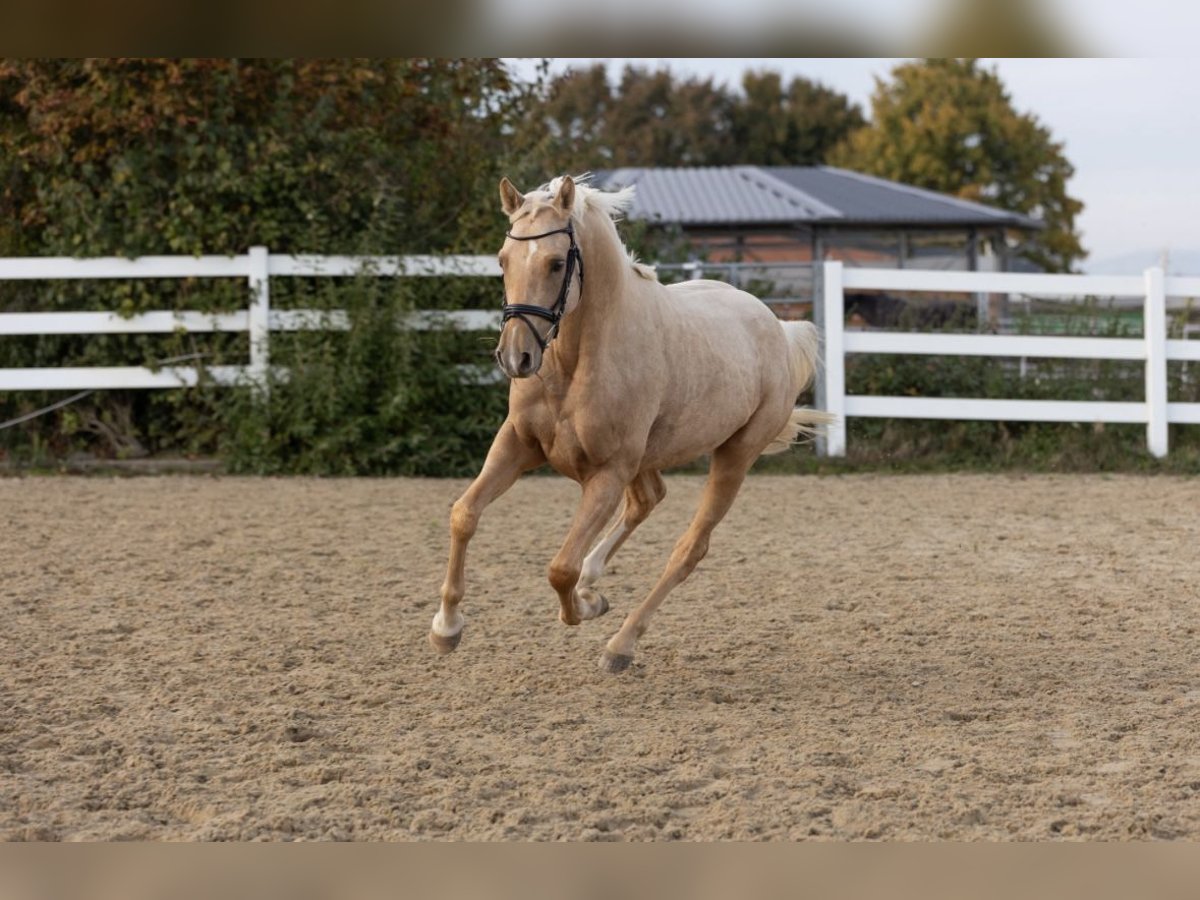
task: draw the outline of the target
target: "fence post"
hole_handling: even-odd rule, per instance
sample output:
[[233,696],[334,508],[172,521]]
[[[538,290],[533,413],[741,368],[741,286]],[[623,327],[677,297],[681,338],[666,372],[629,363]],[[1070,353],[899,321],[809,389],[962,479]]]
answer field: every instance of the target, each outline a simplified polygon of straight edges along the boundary
[[845,389],[843,265],[841,261],[824,261],[823,268],[820,302],[823,308],[824,344],[824,398],[823,409],[837,416],[836,421],[828,427],[825,445],[825,455],[832,457],[843,457],[846,451]]
[[249,279],[250,297],[249,318],[250,362],[249,368],[250,378],[255,385],[265,391],[267,387],[270,359],[270,325],[269,250],[262,245],[249,248]]
[[1164,270],[1156,266],[1144,271],[1145,291],[1144,322],[1143,328],[1146,345],[1146,368],[1145,372],[1147,415],[1147,443],[1150,454],[1158,459],[1168,455],[1167,382],[1167,356],[1166,347],[1167,333]]
[[[825,313],[823,301],[823,265],[815,260],[812,264],[811,280],[812,317],[823,342],[825,333]],[[825,367],[823,363],[817,367],[814,386],[815,407],[822,410],[827,408],[827,395],[825,379]],[[823,457],[828,455],[827,441],[824,430],[819,430],[815,440],[815,449],[818,456]],[[824,352],[822,349],[822,360]]]

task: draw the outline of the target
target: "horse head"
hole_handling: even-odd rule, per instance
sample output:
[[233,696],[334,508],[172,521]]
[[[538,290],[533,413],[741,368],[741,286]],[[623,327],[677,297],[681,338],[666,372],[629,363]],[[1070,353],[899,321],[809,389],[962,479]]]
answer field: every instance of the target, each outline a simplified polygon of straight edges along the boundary
[[561,319],[575,308],[582,294],[583,282],[582,258],[576,241],[573,221],[576,193],[575,182],[568,176],[561,179],[555,191],[534,192],[524,196],[506,177],[499,183],[502,209],[510,217],[510,228],[498,256],[503,273],[505,295],[503,324],[495,355],[498,365],[510,378],[524,378],[538,373],[546,350],[557,335]]

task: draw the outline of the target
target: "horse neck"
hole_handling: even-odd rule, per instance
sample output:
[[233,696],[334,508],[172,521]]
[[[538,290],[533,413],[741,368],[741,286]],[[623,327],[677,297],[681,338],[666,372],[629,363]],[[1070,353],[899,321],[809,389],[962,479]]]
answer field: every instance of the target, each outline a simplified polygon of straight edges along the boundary
[[597,342],[612,340],[613,335],[629,325],[626,313],[630,279],[633,274],[629,259],[612,223],[602,214],[593,213],[577,229],[579,244],[584,262],[584,277],[579,306],[563,319],[559,334],[554,344],[560,370],[569,377],[587,356],[590,348]]

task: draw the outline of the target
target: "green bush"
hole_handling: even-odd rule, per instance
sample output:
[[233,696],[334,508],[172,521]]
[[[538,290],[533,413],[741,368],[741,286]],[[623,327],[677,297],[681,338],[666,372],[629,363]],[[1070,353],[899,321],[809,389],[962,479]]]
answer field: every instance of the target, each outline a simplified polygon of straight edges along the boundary
[[[769,471],[837,471],[862,468],[907,471],[954,469],[1023,469],[1039,471],[1108,471],[1127,470],[1200,472],[1200,429],[1190,426],[1170,427],[1171,452],[1167,460],[1154,460],[1146,450],[1146,426],[1137,424],[1048,423],[851,418],[847,430],[847,457],[843,460],[818,460],[802,451],[784,459],[763,461],[762,468]],[[1145,401],[1144,363],[1134,361],[1051,359],[1027,360],[963,357],[852,354],[846,360],[847,393],[866,395],[1131,402]],[[1014,316],[1019,333],[1141,338],[1141,316],[1114,309],[1095,299],[1078,305],[1055,304]],[[1168,397],[1173,402],[1200,402],[1200,388],[1194,364],[1171,363],[1168,367]],[[964,304],[963,313],[945,322],[938,331],[975,332],[974,311]],[[931,330],[919,322],[919,308],[911,308],[898,325],[899,330]],[[1170,322],[1171,337],[1180,337],[1190,311],[1183,311]]]
[[[426,284],[364,276],[345,284],[321,283],[295,286],[305,308],[347,310],[350,330],[272,336],[272,363],[287,369],[288,378],[271,380],[268,397],[249,389],[224,390],[218,407],[224,427],[219,447],[228,467],[236,472],[338,475],[473,475],[506,409],[507,393],[503,384],[477,384],[477,374],[491,374],[491,336],[450,330],[416,331],[403,328],[403,315],[416,308],[433,308]],[[461,295],[478,293],[465,279],[447,279],[438,289],[443,304],[456,287]]]

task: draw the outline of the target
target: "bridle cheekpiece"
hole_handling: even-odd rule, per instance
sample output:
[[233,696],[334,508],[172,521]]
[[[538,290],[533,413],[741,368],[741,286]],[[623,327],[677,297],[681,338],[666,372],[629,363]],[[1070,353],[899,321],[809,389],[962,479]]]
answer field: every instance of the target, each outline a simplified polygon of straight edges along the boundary
[[[556,300],[552,306],[548,308],[531,304],[513,304],[506,301],[503,306],[502,326],[511,318],[519,318],[530,330],[543,353],[557,335],[560,322],[565,312],[566,301],[572,279],[577,267],[581,294],[583,286],[584,273],[581,252],[575,241],[572,223],[568,221],[566,227],[534,235],[516,236],[509,231],[505,234],[510,239],[518,241],[526,241],[538,239],[561,233],[567,234],[570,244],[567,254],[564,278]],[[549,320],[552,325],[543,339],[527,316],[535,316]]]

